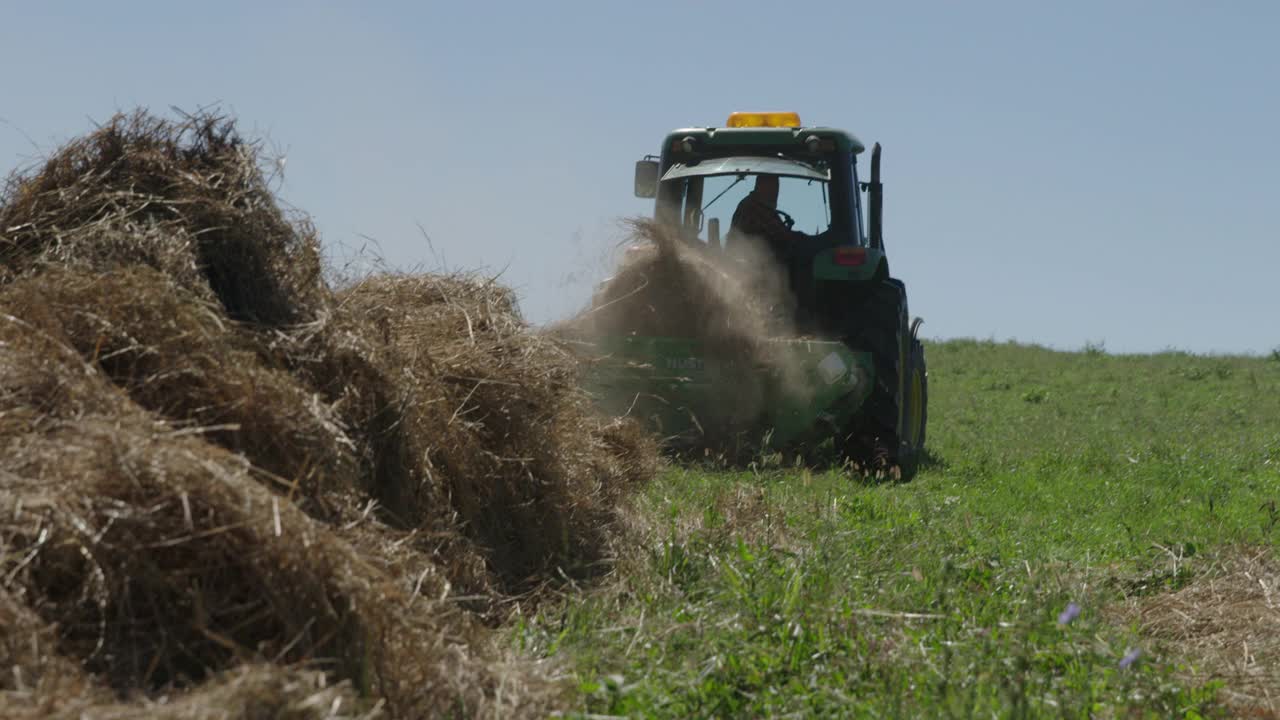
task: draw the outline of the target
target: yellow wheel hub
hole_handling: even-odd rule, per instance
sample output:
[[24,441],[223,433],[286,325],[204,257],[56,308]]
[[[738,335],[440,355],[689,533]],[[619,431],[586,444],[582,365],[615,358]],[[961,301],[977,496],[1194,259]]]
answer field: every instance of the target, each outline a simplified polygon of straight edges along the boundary
[[914,448],[919,445],[922,433],[923,415],[923,383],[922,372],[918,369],[911,371],[909,390],[909,400],[908,405],[909,411],[907,436],[909,445]]

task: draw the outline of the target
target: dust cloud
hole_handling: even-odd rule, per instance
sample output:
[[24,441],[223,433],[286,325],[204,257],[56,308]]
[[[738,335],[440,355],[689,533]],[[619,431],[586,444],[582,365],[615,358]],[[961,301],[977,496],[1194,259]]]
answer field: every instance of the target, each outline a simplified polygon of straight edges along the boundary
[[724,250],[684,240],[677,231],[649,219],[627,219],[631,238],[614,275],[600,284],[589,308],[555,328],[557,333],[581,340],[587,348],[606,347],[601,341],[629,337],[685,338],[696,341],[702,353],[701,360],[716,369],[718,379],[695,422],[705,444],[716,444],[724,437],[767,428],[753,427],[779,399],[803,400],[809,392],[803,369],[777,340],[801,336],[795,322],[796,304],[785,270],[762,241],[745,237]]

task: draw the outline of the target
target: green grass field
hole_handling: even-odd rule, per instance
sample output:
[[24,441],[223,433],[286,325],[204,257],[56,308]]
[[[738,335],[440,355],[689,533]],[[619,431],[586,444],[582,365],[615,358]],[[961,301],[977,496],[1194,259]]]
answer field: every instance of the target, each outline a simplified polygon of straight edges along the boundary
[[1198,357],[1179,353],[1116,357],[1091,349],[1076,354],[993,342],[956,341],[929,344],[930,388],[929,462],[913,483],[880,482],[842,471],[778,467],[766,457],[749,470],[674,466],[633,502],[634,545],[608,583],[516,623],[511,639],[523,652],[558,662],[576,687],[575,709],[584,716],[669,717],[1159,717],[1272,716],[1265,697],[1280,661],[1267,647],[1263,628],[1254,644],[1255,683],[1245,693],[1214,660],[1178,638],[1154,636],[1137,620],[1144,606],[1214,579],[1231,558],[1245,553],[1268,563],[1280,519],[1280,361],[1274,358]]

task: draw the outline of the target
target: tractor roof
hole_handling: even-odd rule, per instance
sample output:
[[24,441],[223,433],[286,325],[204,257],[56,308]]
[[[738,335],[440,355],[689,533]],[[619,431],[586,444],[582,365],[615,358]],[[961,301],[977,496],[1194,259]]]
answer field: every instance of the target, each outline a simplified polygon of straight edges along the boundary
[[863,152],[865,148],[861,141],[851,134],[839,129],[823,127],[710,127],[706,128],[684,128],[675,130],[667,135],[663,148],[678,148],[686,139],[698,145],[713,147],[719,146],[739,148],[754,146],[776,152],[784,152],[787,147],[805,149],[811,138],[832,143],[832,149],[857,154]]

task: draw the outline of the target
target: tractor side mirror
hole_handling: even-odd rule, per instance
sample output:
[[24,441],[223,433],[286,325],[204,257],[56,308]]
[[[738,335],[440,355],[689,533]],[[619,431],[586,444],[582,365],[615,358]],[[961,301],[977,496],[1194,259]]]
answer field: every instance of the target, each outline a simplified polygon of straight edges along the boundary
[[634,187],[634,193],[637,198],[656,198],[659,178],[659,162],[655,160],[644,159],[636,162],[635,166]]

